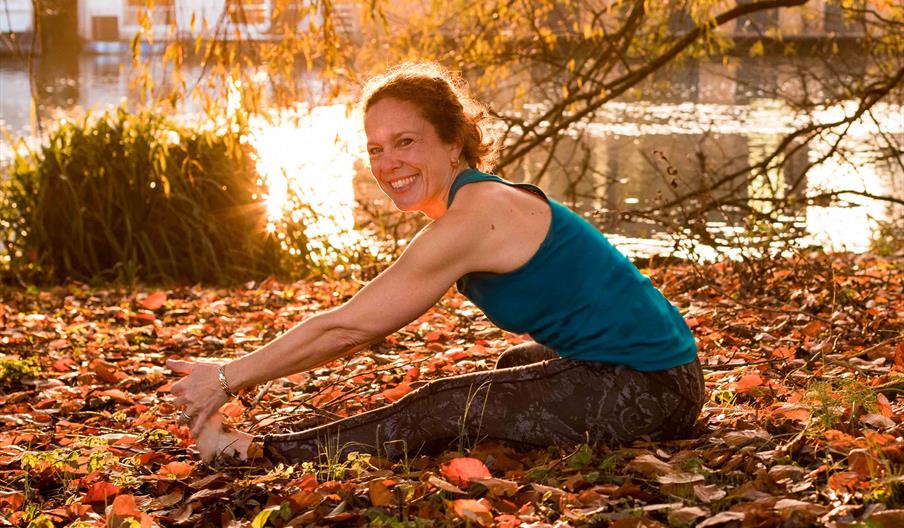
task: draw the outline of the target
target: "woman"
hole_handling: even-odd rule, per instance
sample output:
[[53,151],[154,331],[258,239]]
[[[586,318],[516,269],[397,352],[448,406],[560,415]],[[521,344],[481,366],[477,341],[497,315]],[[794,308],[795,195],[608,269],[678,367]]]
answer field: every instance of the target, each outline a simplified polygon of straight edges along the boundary
[[252,436],[222,429],[217,411],[234,391],[315,367],[371,344],[411,322],[431,307],[454,284],[500,327],[518,333],[529,333],[535,341],[505,351],[493,371],[472,373],[433,381],[388,406],[302,432],[262,438],[268,458],[296,462],[313,459],[328,449],[377,453],[394,458],[465,434],[540,447],[587,442],[623,443],[639,438],[665,439],[688,433],[703,403],[703,383],[694,340],[678,311],[592,225],[533,186],[507,182],[477,169],[489,167],[496,152],[495,143],[485,128],[486,112],[465,94],[463,84],[435,64],[404,64],[369,82],[363,97],[364,123],[371,169],[378,184],[400,210],[424,212],[433,221],[416,236],[398,260],[341,307],[311,317],[260,349],[224,365],[170,361],[171,369],[189,375],[171,388],[205,460],[223,451],[245,458]]

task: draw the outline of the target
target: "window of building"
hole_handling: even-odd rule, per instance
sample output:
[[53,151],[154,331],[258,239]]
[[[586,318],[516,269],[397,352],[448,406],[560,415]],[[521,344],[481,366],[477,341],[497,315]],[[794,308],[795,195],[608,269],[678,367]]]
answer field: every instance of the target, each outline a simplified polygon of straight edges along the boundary
[[262,24],[268,21],[268,0],[228,0],[226,8],[229,18],[232,23],[245,24]]
[[124,12],[124,25],[139,25],[139,13],[144,12],[149,16],[152,24],[157,25],[163,25],[171,23],[174,19],[174,8],[175,0],[154,0],[153,7],[148,10],[148,0],[126,0],[126,4]]

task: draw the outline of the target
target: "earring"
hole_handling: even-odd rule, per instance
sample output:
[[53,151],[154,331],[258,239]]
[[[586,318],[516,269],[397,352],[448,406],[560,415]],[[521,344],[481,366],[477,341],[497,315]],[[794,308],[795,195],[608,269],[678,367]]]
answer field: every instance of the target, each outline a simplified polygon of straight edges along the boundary
[[451,167],[454,169],[455,168],[457,168],[460,162],[461,161],[457,158],[450,160]]

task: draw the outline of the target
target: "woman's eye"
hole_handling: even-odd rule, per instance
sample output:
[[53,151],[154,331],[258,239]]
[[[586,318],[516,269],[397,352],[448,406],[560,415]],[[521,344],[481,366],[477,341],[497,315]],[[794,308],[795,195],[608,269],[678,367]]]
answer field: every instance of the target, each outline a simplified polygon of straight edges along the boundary
[[410,145],[414,141],[410,138],[403,138],[398,141],[399,146],[406,146]]
[[368,150],[369,155],[372,157],[379,155],[382,151],[382,149],[376,148],[372,148]]

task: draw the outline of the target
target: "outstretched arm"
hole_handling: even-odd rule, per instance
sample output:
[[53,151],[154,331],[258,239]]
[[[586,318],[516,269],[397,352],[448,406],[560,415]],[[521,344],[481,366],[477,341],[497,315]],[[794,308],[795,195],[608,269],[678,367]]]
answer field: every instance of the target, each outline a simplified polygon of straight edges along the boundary
[[[309,318],[254,352],[226,364],[225,373],[228,384],[233,391],[294,373],[311,369],[378,340],[409,323],[430,308],[459,277],[480,267],[481,243],[481,218],[449,211],[446,215],[423,230],[395,263],[366,286],[344,305]],[[185,405],[187,414],[192,417],[192,433],[197,437],[208,419],[227,399],[217,377],[217,364],[171,361],[167,364],[175,371],[190,374],[171,388],[177,405]]]

